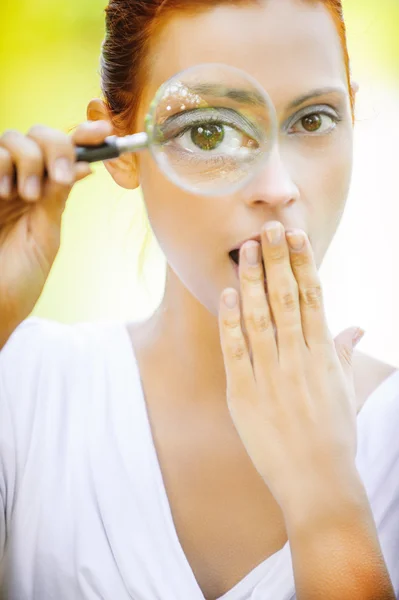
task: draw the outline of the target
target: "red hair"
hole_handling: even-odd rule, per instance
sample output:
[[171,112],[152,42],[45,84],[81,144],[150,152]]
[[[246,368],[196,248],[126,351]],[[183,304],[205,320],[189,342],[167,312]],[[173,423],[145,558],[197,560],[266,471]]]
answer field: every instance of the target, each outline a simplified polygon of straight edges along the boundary
[[[123,132],[129,130],[140,103],[140,91],[145,87],[146,60],[149,53],[151,40],[158,29],[165,21],[165,16],[169,17],[176,13],[196,14],[200,10],[205,10],[219,4],[256,4],[258,0],[109,0],[106,11],[106,36],[102,46],[101,68],[102,92],[116,128]],[[347,43],[346,28],[343,15],[342,0],[305,0],[313,3],[320,2],[327,7],[333,18],[341,41],[346,69],[348,86],[353,114],[354,106],[354,97],[350,83],[350,67]]]

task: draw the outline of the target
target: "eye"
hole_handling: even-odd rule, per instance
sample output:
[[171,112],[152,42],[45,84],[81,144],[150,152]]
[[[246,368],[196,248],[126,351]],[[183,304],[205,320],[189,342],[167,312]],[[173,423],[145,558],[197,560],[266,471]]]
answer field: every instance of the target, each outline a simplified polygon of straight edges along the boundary
[[336,126],[340,119],[335,115],[326,112],[314,111],[315,112],[308,113],[299,118],[290,129],[288,133],[323,134],[330,133]]
[[225,132],[224,128],[222,124],[215,123],[213,124],[207,124],[196,126],[191,129],[191,140],[196,146],[202,150],[210,151],[214,149],[221,144],[225,136]]
[[186,151],[195,152],[211,153],[215,151],[230,155],[257,148],[258,144],[243,131],[223,123],[205,123],[193,126],[182,132],[175,138],[175,143]]
[[174,115],[162,124],[162,145],[170,151],[180,152],[180,160],[185,154],[188,159],[195,158],[199,160],[206,160],[210,158],[222,158],[228,160],[241,160],[259,150],[259,142],[261,134],[253,123],[244,115],[234,110],[223,107],[211,107],[207,108],[190,110]]

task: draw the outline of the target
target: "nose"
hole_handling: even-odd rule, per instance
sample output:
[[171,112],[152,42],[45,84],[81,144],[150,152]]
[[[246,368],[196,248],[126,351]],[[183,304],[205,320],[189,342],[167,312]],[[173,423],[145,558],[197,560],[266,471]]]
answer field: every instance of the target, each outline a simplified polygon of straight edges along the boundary
[[291,177],[286,164],[284,164],[279,147],[276,144],[268,158],[267,162],[262,169],[243,189],[241,193],[244,200],[248,205],[263,203],[267,204],[272,208],[291,204],[299,199],[299,192],[298,188]]

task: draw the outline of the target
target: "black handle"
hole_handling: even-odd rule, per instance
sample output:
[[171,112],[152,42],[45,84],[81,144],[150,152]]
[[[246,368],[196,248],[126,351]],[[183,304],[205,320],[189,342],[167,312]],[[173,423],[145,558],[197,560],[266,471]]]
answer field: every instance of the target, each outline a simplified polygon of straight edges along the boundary
[[114,140],[109,140],[100,145],[96,146],[86,146],[88,147],[80,146],[76,146],[76,162],[86,162],[91,163],[119,157],[120,155],[120,151],[116,144]]

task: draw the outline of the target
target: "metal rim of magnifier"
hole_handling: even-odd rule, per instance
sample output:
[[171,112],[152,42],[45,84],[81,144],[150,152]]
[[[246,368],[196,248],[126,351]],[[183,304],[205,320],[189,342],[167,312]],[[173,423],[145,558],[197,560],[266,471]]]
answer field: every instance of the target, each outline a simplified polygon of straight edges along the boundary
[[270,148],[274,145],[277,135],[277,117],[275,107],[267,93],[257,80],[246,72],[230,65],[223,63],[202,63],[178,72],[167,80],[158,90],[151,103],[145,121],[145,128],[148,138],[148,149],[161,170],[170,181],[182,189],[192,194],[198,194],[204,196],[224,196],[237,191],[244,187],[259,173],[266,163],[270,156],[270,152],[266,152],[253,169],[242,181],[225,186],[219,190],[195,190],[194,186],[185,183],[171,171],[166,171],[153,148],[154,115],[160,99],[167,87],[178,77],[204,67],[217,67],[227,69],[247,79],[260,94],[265,103],[270,116]]

